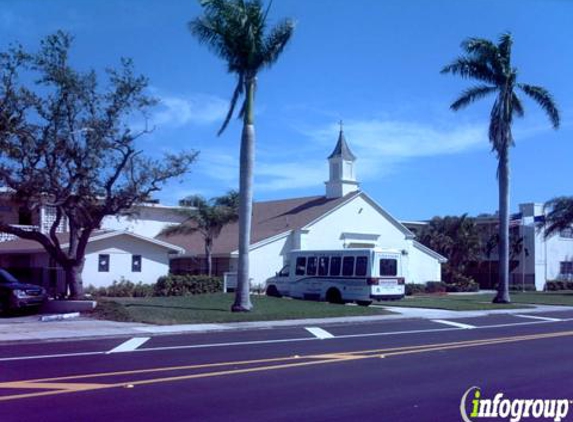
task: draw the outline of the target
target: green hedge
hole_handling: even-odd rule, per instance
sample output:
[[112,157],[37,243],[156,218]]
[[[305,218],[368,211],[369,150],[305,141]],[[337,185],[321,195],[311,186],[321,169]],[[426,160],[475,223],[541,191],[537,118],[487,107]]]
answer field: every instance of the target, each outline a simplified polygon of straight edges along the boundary
[[572,281],[550,280],[552,281],[547,281],[546,285],[546,289],[549,291],[573,290],[573,281]]
[[96,287],[90,285],[85,289],[85,293],[97,297],[149,297],[153,296],[154,290],[154,286],[150,284],[143,284],[142,282],[134,283],[128,280],[122,278],[120,281],[114,280],[111,286],[95,288]]
[[446,283],[445,283],[441,281],[429,281],[426,283],[426,287],[425,292],[428,293],[445,293],[447,290]]
[[220,277],[198,276],[192,275],[167,275],[169,276],[160,277],[154,287],[154,296],[183,296],[199,294],[223,292],[223,279]]
[[425,284],[407,283],[405,286],[405,293],[407,296],[426,293],[425,294],[451,292],[475,292],[479,291],[479,284],[470,279],[471,280],[461,280],[455,283],[447,283],[436,281],[430,281]]
[[94,286],[89,286],[85,289],[85,293],[97,297],[141,297],[164,296],[183,296],[208,293],[215,293],[223,291],[223,280],[219,277],[198,276],[190,275],[167,275],[159,278],[155,284],[143,284],[142,282],[134,283],[123,278],[119,281],[113,281],[112,286],[95,288]]
[[456,280],[456,282],[446,284],[446,292],[479,292],[479,284],[471,279],[462,279],[460,280]]
[[416,294],[425,293],[426,286],[425,284],[407,283],[405,285],[405,294],[408,296]]

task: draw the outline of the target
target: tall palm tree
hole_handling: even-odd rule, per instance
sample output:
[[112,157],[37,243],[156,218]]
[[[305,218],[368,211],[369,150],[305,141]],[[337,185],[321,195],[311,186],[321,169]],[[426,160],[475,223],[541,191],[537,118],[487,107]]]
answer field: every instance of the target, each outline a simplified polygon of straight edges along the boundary
[[544,234],[546,238],[565,229],[571,228],[573,224],[573,197],[569,196],[562,196],[560,197],[556,197],[545,203],[544,207],[547,212],[545,216],[545,221],[540,225],[544,227]]
[[237,81],[226,117],[219,131],[219,135],[225,130],[234,112],[238,99],[244,95],[244,100],[238,114],[243,123],[240,152],[239,227],[239,247],[237,289],[232,311],[240,312],[252,309],[249,293],[249,252],[251,229],[253,190],[253,172],[255,139],[254,116],[254,99],[258,73],[266,67],[270,67],[275,63],[293,34],[295,24],[287,18],[266,32],[267,18],[270,6],[264,9],[260,0],[202,0],[204,15],[189,22],[190,32],[227,63],[228,72],[236,75]]
[[238,216],[237,192],[231,190],[227,195],[207,200],[203,197],[199,195],[188,196],[179,202],[179,205],[184,207],[178,210],[179,214],[187,219],[180,224],[167,226],[159,233],[166,236],[179,235],[188,235],[198,232],[203,236],[206,261],[207,265],[207,275],[212,276],[212,252],[213,242],[219,235],[224,226],[237,220]]
[[511,63],[512,36],[508,33],[504,33],[500,37],[497,45],[487,39],[471,38],[464,41],[461,46],[465,54],[443,68],[441,73],[449,73],[469,79],[475,79],[481,83],[464,91],[458,99],[451,104],[450,109],[457,111],[492,93],[496,96],[490,115],[489,132],[489,139],[498,160],[497,174],[499,189],[499,236],[500,240],[499,255],[499,272],[500,276],[498,292],[493,301],[495,303],[509,303],[509,178],[509,148],[515,144],[512,135],[512,125],[514,116],[520,117],[524,116],[524,109],[521,101],[516,92],[518,89],[534,100],[546,112],[555,130],[559,127],[560,118],[558,110],[550,93],[542,87],[517,82],[518,71]]

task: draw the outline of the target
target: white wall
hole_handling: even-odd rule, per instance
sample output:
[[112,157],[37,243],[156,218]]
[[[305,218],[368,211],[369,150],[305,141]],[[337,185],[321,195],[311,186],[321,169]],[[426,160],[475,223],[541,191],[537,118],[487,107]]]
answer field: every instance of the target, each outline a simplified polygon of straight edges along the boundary
[[[115,280],[119,281],[122,276],[126,279],[135,283],[140,281],[147,284],[155,283],[159,277],[167,274],[169,270],[167,249],[127,236],[116,236],[111,238],[93,242],[88,245],[83,273],[84,286],[92,285],[96,287],[109,286]],[[98,272],[98,258],[100,254],[110,254],[109,272]],[[132,272],[132,255],[142,255],[142,272]]]
[[406,279],[406,283],[425,283],[429,281],[441,281],[441,264],[434,258],[413,245],[409,250],[408,259],[409,264],[408,267],[408,275]]
[[386,219],[369,203],[359,195],[353,200],[330,214],[310,227],[308,234],[302,234],[301,249],[336,249],[344,247],[344,240],[341,233],[360,233],[368,235],[372,234],[379,235],[376,246],[383,248],[406,249],[408,245],[403,233]]
[[291,249],[291,235],[287,235],[272,242],[268,243],[261,247],[250,250],[250,275],[252,288],[261,287],[265,286],[265,281],[270,277],[275,275],[275,273],[281,270],[285,263],[285,261],[288,257],[288,253]]

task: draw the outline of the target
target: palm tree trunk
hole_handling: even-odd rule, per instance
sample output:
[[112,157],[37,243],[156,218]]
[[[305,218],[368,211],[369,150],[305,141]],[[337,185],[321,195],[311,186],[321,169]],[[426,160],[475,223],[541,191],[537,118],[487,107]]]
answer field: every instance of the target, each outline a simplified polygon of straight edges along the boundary
[[254,89],[254,78],[250,78],[247,82],[247,93],[245,115],[241,141],[240,154],[240,178],[239,201],[239,248],[237,282],[237,286],[235,294],[235,300],[231,310],[234,312],[244,312],[252,310],[252,304],[250,298],[249,259],[249,251],[251,232],[254,175],[253,170],[254,165],[255,133],[253,113]]
[[205,238],[205,254],[207,269],[207,274],[210,278],[212,275],[212,244],[213,240],[209,238]]
[[498,291],[493,301],[495,303],[510,303],[509,288],[509,177],[509,146],[506,145],[499,155],[499,172],[498,176],[499,190],[499,259],[499,278]]

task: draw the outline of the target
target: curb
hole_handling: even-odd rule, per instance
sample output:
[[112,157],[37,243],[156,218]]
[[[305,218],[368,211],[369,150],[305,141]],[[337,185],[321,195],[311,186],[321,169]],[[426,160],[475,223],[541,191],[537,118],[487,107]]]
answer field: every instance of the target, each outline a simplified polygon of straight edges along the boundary
[[73,312],[69,313],[60,314],[41,316],[39,321],[44,322],[59,321],[72,319],[80,317],[80,313],[78,312]]

